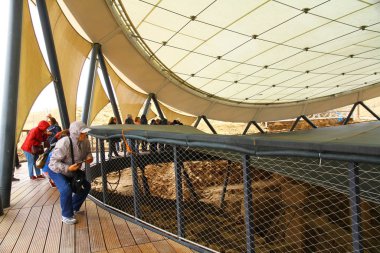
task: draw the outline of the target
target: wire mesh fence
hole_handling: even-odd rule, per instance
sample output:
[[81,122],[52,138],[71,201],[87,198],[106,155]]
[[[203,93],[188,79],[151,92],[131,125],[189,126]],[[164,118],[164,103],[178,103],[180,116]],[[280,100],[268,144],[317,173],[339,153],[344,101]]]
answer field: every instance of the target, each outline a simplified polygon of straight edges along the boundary
[[298,157],[260,157],[213,148],[197,147],[189,147],[167,142],[149,142],[129,136],[125,143],[120,139],[96,140],[97,163],[87,172],[92,185],[91,195],[106,204],[124,213],[163,230],[175,238],[185,239],[206,250],[221,252],[352,252],[362,249],[366,252],[378,252],[380,248],[380,166],[375,164],[357,164],[344,161],[326,160]]

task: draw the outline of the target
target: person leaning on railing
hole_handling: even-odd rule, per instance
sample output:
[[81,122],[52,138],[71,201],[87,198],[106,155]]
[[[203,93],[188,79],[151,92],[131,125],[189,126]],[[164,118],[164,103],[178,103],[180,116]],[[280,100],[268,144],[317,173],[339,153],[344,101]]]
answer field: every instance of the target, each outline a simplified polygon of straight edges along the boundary
[[91,188],[91,184],[85,180],[82,185],[83,190],[78,193],[73,194],[73,190],[71,187],[71,180],[74,176],[75,171],[79,170],[84,162],[89,164],[93,161],[93,157],[91,151],[90,143],[87,137],[87,132],[91,130],[82,122],[78,121],[71,123],[70,128],[69,127],[70,136],[60,139],[56,144],[51,155],[48,170],[49,175],[56,185],[60,193],[60,201],[62,213],[62,222],[69,224],[74,224],[78,221],[74,218],[75,213],[79,211],[81,206],[85,200]]

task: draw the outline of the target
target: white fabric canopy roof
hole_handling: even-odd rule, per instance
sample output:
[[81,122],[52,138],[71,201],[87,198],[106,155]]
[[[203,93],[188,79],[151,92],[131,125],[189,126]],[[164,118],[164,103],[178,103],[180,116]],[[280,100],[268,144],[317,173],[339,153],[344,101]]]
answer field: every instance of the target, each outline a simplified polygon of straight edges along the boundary
[[91,41],[102,44],[103,52],[109,61],[129,79],[147,93],[155,93],[161,102],[192,115],[204,115],[213,119],[229,121],[263,121],[283,119],[320,112],[376,97],[380,95],[380,48],[380,1],[338,0],[330,1],[314,0],[302,1],[268,0],[243,2],[229,0],[225,1],[125,0],[104,1],[100,0],[63,0],[68,9]]

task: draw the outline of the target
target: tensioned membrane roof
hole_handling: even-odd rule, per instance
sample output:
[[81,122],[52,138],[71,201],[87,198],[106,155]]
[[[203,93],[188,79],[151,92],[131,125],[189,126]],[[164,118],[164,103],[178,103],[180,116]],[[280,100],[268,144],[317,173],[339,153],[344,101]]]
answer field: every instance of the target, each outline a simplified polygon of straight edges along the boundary
[[81,1],[63,0],[68,8],[91,41],[101,43],[106,58],[135,84],[145,91],[157,94],[158,99],[175,108],[194,115],[205,115],[214,119],[234,121],[261,121],[287,118],[324,111],[375,97],[380,95],[380,1],[370,0],[263,0],[258,1],[206,0],[177,1],[173,0],[85,0]]

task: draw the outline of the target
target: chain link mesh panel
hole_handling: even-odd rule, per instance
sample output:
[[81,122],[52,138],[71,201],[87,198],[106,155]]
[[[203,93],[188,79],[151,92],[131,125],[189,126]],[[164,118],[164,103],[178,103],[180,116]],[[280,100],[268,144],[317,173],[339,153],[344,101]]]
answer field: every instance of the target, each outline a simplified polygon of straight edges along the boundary
[[[188,240],[214,251],[223,252],[288,252],[353,252],[352,220],[353,214],[353,203],[350,199],[349,162],[293,157],[250,157],[243,154],[201,147],[193,148],[178,145],[153,142],[149,143],[136,139],[128,139],[125,144],[122,139],[106,140],[98,139],[98,161],[91,169],[88,175],[92,183],[91,195],[108,205],[177,236]],[[380,248],[380,200],[379,196],[380,166],[369,164],[360,164],[356,166],[359,172],[359,185],[361,200],[359,212],[362,243],[365,252],[377,252]],[[248,174],[244,174],[244,157],[248,157],[246,161]],[[250,248],[249,240],[254,241],[254,249]],[[247,237],[248,230],[253,233]],[[246,195],[250,193],[251,199]]]

